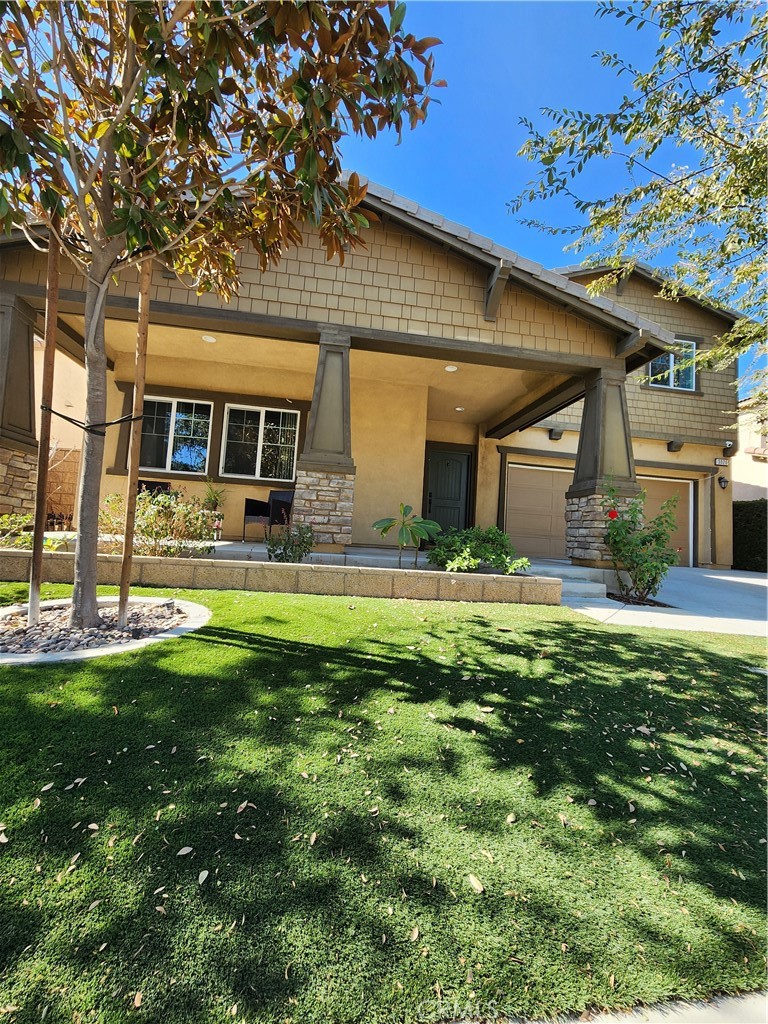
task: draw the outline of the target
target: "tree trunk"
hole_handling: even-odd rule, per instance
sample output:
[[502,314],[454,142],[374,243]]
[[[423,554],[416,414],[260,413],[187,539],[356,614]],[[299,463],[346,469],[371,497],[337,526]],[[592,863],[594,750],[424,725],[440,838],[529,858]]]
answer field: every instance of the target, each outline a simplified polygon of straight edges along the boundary
[[28,609],[28,626],[35,626],[39,623],[40,609],[40,591],[42,576],[42,560],[47,509],[51,422],[50,406],[52,401],[58,310],[60,247],[58,238],[59,220],[57,215],[53,220],[52,229],[49,233],[49,245],[46,282],[45,341],[41,397],[41,416],[37,470],[35,509]]
[[[97,427],[101,434],[84,431],[81,474],[77,510],[77,539],[75,557],[73,602],[70,617],[70,625],[76,628],[87,628],[98,624],[99,620],[96,590],[99,505],[101,477],[104,452],[104,427]],[[94,258],[87,281],[85,306],[86,424],[100,424],[106,421],[106,392],[105,307],[111,267]]]
[[141,417],[143,413],[146,370],[146,360],[149,320],[150,290],[152,271],[152,260],[146,260],[141,266],[140,275],[133,407],[129,456],[128,479],[125,512],[124,533],[118,613],[118,623],[121,628],[126,626],[133,553],[136,503],[138,482],[141,435]]

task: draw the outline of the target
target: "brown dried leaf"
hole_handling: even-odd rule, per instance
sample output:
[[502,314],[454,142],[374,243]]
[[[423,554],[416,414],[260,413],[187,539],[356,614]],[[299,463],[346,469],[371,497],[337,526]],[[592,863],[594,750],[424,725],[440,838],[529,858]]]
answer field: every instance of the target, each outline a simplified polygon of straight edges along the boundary
[[479,894],[485,893],[485,888],[483,884],[473,873],[468,876],[468,881],[473,890]]

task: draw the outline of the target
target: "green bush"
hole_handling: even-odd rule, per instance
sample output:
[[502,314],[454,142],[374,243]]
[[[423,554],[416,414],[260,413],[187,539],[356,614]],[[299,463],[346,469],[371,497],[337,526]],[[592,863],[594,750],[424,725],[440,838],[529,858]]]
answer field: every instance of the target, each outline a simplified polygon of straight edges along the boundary
[[610,488],[602,505],[606,513],[607,533],[605,538],[616,573],[620,595],[623,599],[644,602],[657,594],[670,567],[678,562],[678,551],[670,545],[670,538],[676,527],[675,511],[678,500],[677,495],[665,501],[657,517],[645,521],[645,491],[633,498],[623,507],[617,503],[617,493]]
[[17,514],[0,514],[0,547],[7,548],[20,548],[31,549],[33,536],[32,530],[33,524],[33,515]]
[[307,524],[287,525],[279,535],[269,534],[266,543],[268,557],[270,561],[289,563],[300,563],[312,550],[314,541],[312,528]]
[[757,499],[733,502],[733,568],[747,571],[764,572],[768,571],[768,499]]
[[428,554],[428,561],[451,572],[473,572],[482,567],[489,567],[507,575],[527,570],[530,565],[529,559],[516,557],[516,552],[507,534],[494,525],[485,529],[478,526],[459,531],[454,529],[442,534],[437,540],[434,547]]
[[[219,513],[205,509],[199,499],[186,497],[183,491],[155,492],[144,490],[137,495],[135,523],[134,553],[141,555],[177,557],[208,553],[212,550]],[[125,512],[125,498],[119,494],[110,494],[105,497],[100,510],[99,521],[99,533],[115,538],[114,549],[121,551]]]

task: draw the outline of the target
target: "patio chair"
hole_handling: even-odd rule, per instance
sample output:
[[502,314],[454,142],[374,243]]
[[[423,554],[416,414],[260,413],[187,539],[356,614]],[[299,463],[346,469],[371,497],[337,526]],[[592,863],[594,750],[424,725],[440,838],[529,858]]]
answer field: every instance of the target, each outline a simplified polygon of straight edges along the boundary
[[242,540],[245,541],[246,526],[258,522],[264,529],[264,537],[271,533],[272,525],[282,525],[289,521],[294,491],[270,491],[267,501],[249,498],[245,498]]

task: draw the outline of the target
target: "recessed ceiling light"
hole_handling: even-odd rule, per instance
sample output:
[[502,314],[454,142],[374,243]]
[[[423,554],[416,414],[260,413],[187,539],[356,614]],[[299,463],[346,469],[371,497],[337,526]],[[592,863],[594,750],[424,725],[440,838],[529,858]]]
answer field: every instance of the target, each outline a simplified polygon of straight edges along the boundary
[[465,411],[465,408],[463,407],[458,406],[454,408],[456,412],[461,412]]
[[201,340],[206,343],[212,344],[217,342],[217,338],[211,335],[207,334],[201,335]]
[[455,365],[451,364],[445,366],[445,371],[451,373],[456,372],[459,368]]

